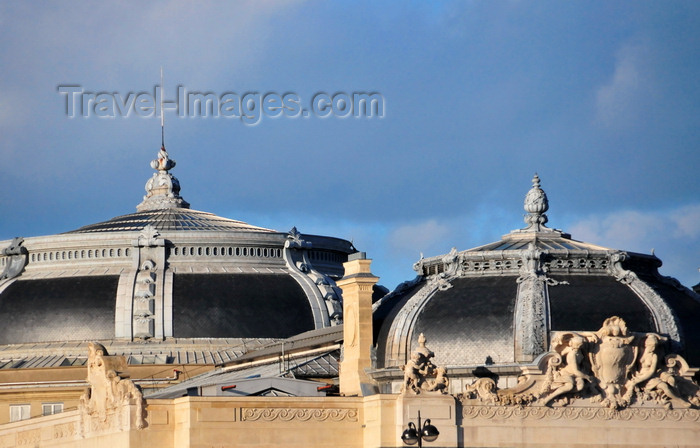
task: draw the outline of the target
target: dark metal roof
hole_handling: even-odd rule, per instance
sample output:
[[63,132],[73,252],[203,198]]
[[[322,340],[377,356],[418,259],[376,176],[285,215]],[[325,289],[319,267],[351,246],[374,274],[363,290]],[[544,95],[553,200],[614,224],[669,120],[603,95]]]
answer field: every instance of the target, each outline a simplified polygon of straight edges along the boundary
[[48,279],[18,280],[8,286],[0,295],[0,344],[13,344],[29,342],[41,342],[109,339],[114,337],[114,323],[115,301],[119,276],[85,276]]
[[338,376],[338,368],[340,355],[339,350],[329,350],[329,352],[316,355],[312,357],[307,357],[291,360],[286,363],[275,362],[233,371],[222,369],[210,371],[169,387],[154,392],[146,398],[174,398],[187,395],[190,389],[209,386],[215,384],[231,384],[241,380],[253,378],[289,377],[298,378],[334,378]]
[[[488,355],[496,362],[512,361],[513,353],[513,320],[517,289],[516,276],[500,276],[495,277],[461,278],[453,279],[451,288],[436,292],[417,316],[413,325],[410,347],[418,347],[417,338],[423,332],[431,350],[435,352],[435,362],[440,365],[472,365],[483,364]],[[394,361],[398,365],[404,364],[407,360],[389,360],[386,351],[388,339],[398,337],[389,333],[393,322],[408,300],[420,290],[414,286],[408,289],[401,301],[394,301],[392,311],[383,322],[377,340],[377,362],[389,368]]]
[[315,328],[310,303],[301,286],[288,274],[175,274],[173,281],[173,333],[175,337],[255,337],[276,338],[287,337]]
[[[324,328],[310,331],[280,341],[276,341],[252,350],[236,359],[225,367],[205,373],[188,380],[153,393],[147,398],[173,398],[187,395],[189,389],[207,386],[214,384],[232,383],[238,380],[250,378],[290,377],[299,378],[324,378],[328,379],[337,377],[339,373],[340,351],[337,344],[342,341],[343,331],[342,326]],[[320,350],[309,353],[309,351],[317,348]],[[260,364],[261,358],[268,358]],[[246,365],[253,361],[255,365]]]
[[488,355],[497,363],[513,360],[513,320],[517,289],[516,277],[505,276],[503,277],[461,278],[453,280],[453,287],[444,291],[438,291],[426,305],[417,318],[413,332],[411,347],[418,347],[418,336],[423,332],[431,349],[435,352],[437,365],[467,365],[484,363]]
[[691,290],[684,288],[674,279],[666,278],[665,281],[661,281],[653,275],[643,274],[638,276],[648,284],[653,286],[654,290],[663,297],[666,302],[673,308],[677,315],[683,336],[685,346],[682,354],[691,365],[700,367],[700,302],[698,294],[694,294]]
[[[175,338],[177,339],[138,341],[108,340],[97,341],[107,348],[110,355],[127,355],[127,362],[132,365],[141,364],[167,365],[188,364],[203,364],[220,365],[234,360],[246,352],[269,344],[271,339],[247,338],[229,338],[225,339],[203,338]],[[40,368],[82,366],[86,364],[88,351],[86,341],[73,342],[31,343],[0,346],[0,369],[23,368]]]
[[[656,331],[651,311],[629,287],[610,276],[594,275],[553,275],[552,277],[560,283],[556,286],[550,286],[548,290],[550,305],[551,329],[555,331],[582,330],[597,331],[606,318],[613,316],[618,316],[624,319],[628,327],[639,332],[651,332]],[[562,281],[569,282],[565,285]]]
[[66,233],[89,233],[131,231],[138,231],[149,225],[160,231],[179,231],[183,230],[198,231],[240,231],[273,233],[277,231],[251,225],[244,222],[222,217],[206,212],[182,208],[172,208],[170,209],[150,210],[116,217],[107,221],[89,225],[80,228]]

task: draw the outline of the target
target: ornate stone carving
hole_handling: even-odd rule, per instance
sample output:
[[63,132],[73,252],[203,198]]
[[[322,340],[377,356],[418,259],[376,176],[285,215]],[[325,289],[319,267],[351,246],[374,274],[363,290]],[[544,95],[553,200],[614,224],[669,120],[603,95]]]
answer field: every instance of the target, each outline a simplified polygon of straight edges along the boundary
[[289,267],[301,273],[305,282],[308,282],[315,287],[309,291],[325,304],[331,325],[340,325],[343,321],[343,313],[342,294],[340,290],[332,279],[314,268],[309,257],[309,251],[312,247],[312,243],[305,240],[295,226],[289,232],[284,246],[285,248],[284,257]]
[[9,258],[9,259],[3,271],[0,275],[0,282],[7,279],[11,279],[21,274],[27,264],[28,258],[28,251],[23,245],[24,239],[20,237],[16,237],[11,242],[9,246],[3,249],[1,253]]
[[76,424],[72,422],[68,423],[60,424],[53,426],[53,438],[56,439],[71,437],[77,435]]
[[519,284],[516,304],[515,321],[515,350],[516,360],[523,362],[532,361],[537,356],[545,352],[547,348],[548,322],[548,300],[547,285],[554,286],[561,284],[569,284],[565,282],[558,282],[546,276],[544,261],[547,252],[537,248],[533,243],[529,243],[528,248],[522,253],[522,261],[519,278],[515,281]]
[[620,410],[598,407],[559,407],[555,408],[531,406],[527,407],[509,406],[470,405],[462,407],[462,417],[470,419],[490,419],[495,417],[506,419],[512,418],[520,420],[525,418],[534,419],[549,419],[554,420],[558,419],[573,420],[608,420],[641,421],[654,420],[659,421],[664,420],[696,422],[700,420],[700,411],[696,409],[680,409],[668,410],[661,408],[628,408]]
[[144,211],[170,208],[189,208],[189,204],[179,195],[180,189],[179,181],[171,174],[167,171],[175,167],[176,163],[169,156],[164,146],[162,146],[159,152],[156,160],[151,161],[151,167],[157,171],[147,182],[145,187],[146,193],[143,200],[137,207],[138,212]]
[[142,229],[139,234],[138,239],[132,242],[134,247],[151,247],[164,246],[165,242],[161,237],[160,239],[160,234],[157,229],[153,226],[149,224]]
[[466,386],[463,396],[464,399],[478,399],[483,402],[492,404],[500,402],[499,401],[496,382],[491,378],[486,377],[482,378],[479,378],[475,380],[470,384]]
[[637,347],[631,344],[636,339],[634,335],[629,334],[624,320],[615,316],[605,320],[603,326],[598,332],[588,336],[591,367],[602,393],[600,397],[603,405],[613,408],[620,408],[627,404],[622,395],[623,387],[632,367],[637,354]]
[[466,386],[464,392],[456,396],[465,405],[474,405],[474,401],[491,405],[514,406],[524,406],[536,401],[536,396],[529,392],[533,382],[526,381],[525,377],[521,377],[518,386],[512,389],[499,390],[495,380],[489,377],[483,377],[475,379],[471,384]]
[[446,375],[446,369],[443,367],[436,367],[430,359],[434,357],[434,353],[425,346],[426,340],[422,332],[418,338],[419,346],[412,354],[407,364],[401,367],[404,373],[404,380],[402,386],[401,393],[413,393],[418,394],[422,392],[437,392],[446,394],[449,381]]
[[309,249],[312,247],[312,243],[304,240],[301,234],[294,225],[288,233],[287,239],[285,243],[285,248],[294,249]]
[[304,408],[243,408],[241,420],[246,421],[290,421],[294,420],[305,421],[315,421],[322,422],[326,421],[343,422],[358,422],[358,409],[353,409],[331,408],[332,409]]
[[134,294],[133,319],[133,333],[135,338],[139,338],[146,339],[154,337],[154,326],[155,302],[154,298],[156,291],[156,281],[157,275],[155,271],[155,263],[151,260],[147,260],[141,264],[140,270],[137,274],[136,278]]
[[681,356],[673,354],[664,357],[664,344],[667,338],[654,333],[631,333],[623,319],[614,316],[605,320],[598,332],[557,332],[552,339],[552,351],[540,357],[538,367],[525,366],[518,385],[512,388],[499,390],[491,378],[479,378],[465,388],[465,392],[457,396],[464,405],[464,416],[470,418],[501,416],[506,417],[608,419],[614,418],[644,420],[649,418],[698,421],[700,416],[694,408],[700,408],[700,387],[694,379],[699,369],[690,368]]
[[458,275],[459,271],[461,267],[461,260],[460,255],[454,246],[449,253],[443,256],[442,260],[445,270],[443,274],[442,273],[443,278],[450,278]]
[[642,300],[652,313],[659,332],[669,336],[674,351],[678,351],[682,349],[680,334],[680,324],[676,316],[661,296],[646,283],[639,278],[635,272],[628,270],[623,267],[623,263],[631,256],[625,252],[619,251],[610,254],[609,272],[620,282],[629,286]]
[[596,379],[582,371],[583,367],[584,355],[581,349],[585,341],[581,336],[574,336],[565,341],[560,344],[565,346],[560,352],[550,358],[547,379],[542,387],[543,392],[547,393],[541,401],[546,405],[556,398],[569,393],[581,393],[587,385],[591,385]]
[[91,342],[88,346],[89,350],[87,367],[90,386],[81,397],[79,408],[81,415],[82,433],[98,432],[108,430],[127,430],[131,428],[142,429],[145,425],[145,404],[141,391],[126,375],[126,358],[122,356],[110,356],[103,345]]
[[556,400],[565,404],[574,399],[589,399],[591,403],[598,403],[610,409],[622,409],[637,401],[655,401],[667,407],[683,408],[700,405],[699,387],[691,378],[698,369],[690,369],[684,359],[677,355],[666,356],[665,368],[660,361],[664,337],[654,333],[638,334],[629,332],[623,319],[615,316],[605,320],[601,329],[596,332],[564,333],[558,334],[552,343],[554,352],[549,359],[546,378],[541,387],[542,394],[541,403],[547,405]]
[[525,198],[524,204],[524,208],[527,213],[525,217],[525,221],[528,225],[528,229],[536,230],[539,231],[546,224],[548,220],[545,213],[549,207],[548,200],[545,192],[540,187],[540,180],[537,174],[535,174],[532,180],[532,187],[528,192]]
[[413,265],[413,270],[420,276],[421,276],[425,275],[424,268],[424,261],[425,259],[423,254],[421,251],[419,260],[415,263]]
[[39,446],[41,439],[41,429],[34,429],[32,430],[24,431],[17,433],[17,445],[22,446],[33,446],[31,447]]
[[625,386],[627,391],[624,399],[631,401],[634,395],[640,402],[651,401],[661,404],[667,408],[688,408],[692,406],[700,407],[700,389],[697,384],[687,378],[690,368],[684,359],[677,355],[670,355],[665,358],[665,365],[660,363],[659,354],[660,349],[659,344],[664,339],[655,334],[648,334],[644,341],[644,350],[638,362],[638,370],[627,382]]

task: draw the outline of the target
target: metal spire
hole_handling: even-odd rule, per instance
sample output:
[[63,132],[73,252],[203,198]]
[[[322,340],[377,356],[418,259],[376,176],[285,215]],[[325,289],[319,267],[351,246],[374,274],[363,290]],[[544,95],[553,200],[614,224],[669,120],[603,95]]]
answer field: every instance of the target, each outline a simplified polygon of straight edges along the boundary
[[160,72],[161,81],[160,90],[160,104],[161,126],[161,136],[162,140],[161,144],[162,148],[165,148],[164,141],[164,117],[163,98],[164,92],[163,71],[162,67],[161,65]]
[[150,166],[156,171],[147,182],[145,187],[146,193],[142,201],[137,207],[138,212],[153,210],[177,208],[189,208],[189,204],[179,195],[180,189],[179,180],[167,171],[175,167],[176,162],[170,158],[165,148],[164,139],[163,79],[163,71],[161,66],[161,96],[160,101],[161,113],[161,147],[156,160],[151,161]]

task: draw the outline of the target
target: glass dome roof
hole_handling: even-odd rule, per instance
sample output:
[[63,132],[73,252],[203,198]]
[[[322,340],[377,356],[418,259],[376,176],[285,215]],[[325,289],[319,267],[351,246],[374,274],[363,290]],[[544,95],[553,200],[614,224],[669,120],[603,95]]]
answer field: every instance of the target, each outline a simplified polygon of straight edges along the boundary
[[182,208],[169,208],[165,209],[144,211],[116,217],[107,221],[88,225],[66,233],[70,234],[81,233],[88,233],[134,231],[140,231],[149,224],[159,231],[179,231],[183,230],[202,231],[240,231],[274,233],[274,230],[255,226],[243,222],[222,217],[206,212]]

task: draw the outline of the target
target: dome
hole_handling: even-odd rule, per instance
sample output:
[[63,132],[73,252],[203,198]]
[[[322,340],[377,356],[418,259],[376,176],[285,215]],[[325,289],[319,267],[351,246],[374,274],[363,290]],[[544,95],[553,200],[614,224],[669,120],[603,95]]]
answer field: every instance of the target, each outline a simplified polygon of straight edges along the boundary
[[397,367],[406,363],[410,353],[418,347],[418,336],[424,334],[435,354],[435,364],[449,366],[509,366],[530,363],[549,350],[551,334],[558,331],[586,330],[597,331],[608,316],[621,316],[635,331],[661,333],[668,337],[675,352],[683,354],[691,364],[700,364],[700,296],[671,278],[659,275],[658,270],[662,263],[656,256],[611,249],[575,240],[562,231],[546,227],[548,202],[536,174],[525,201],[525,228],[510,232],[499,241],[464,251],[453,250],[447,254],[419,260],[414,266],[418,275],[415,280],[405,283],[374,305],[375,335],[377,342],[378,368]]
[[224,232],[228,231],[237,232],[243,231],[254,232],[276,232],[272,230],[251,225],[244,222],[221,217],[210,213],[182,208],[174,208],[144,211],[116,217],[107,221],[84,226],[76,230],[66,233],[86,233],[132,231],[142,231],[146,226],[150,226],[159,231],[219,231]]
[[[342,264],[355,249],[350,242],[342,239],[302,234],[296,228],[281,232],[195,210],[181,197],[179,181],[168,171],[176,165],[163,146],[151,165],[156,171],[146,184],[146,195],[135,212],[57,235],[22,238],[1,242],[0,267],[0,348],[11,345],[26,355],[29,346],[59,360],[70,353],[61,344],[85,341],[101,341],[115,353],[158,355],[175,359],[195,346],[219,353],[219,360],[233,346],[269,339],[284,338],[307,331],[336,325],[342,322],[341,295],[334,282],[344,274]],[[200,362],[216,362],[216,356],[201,355]]]

